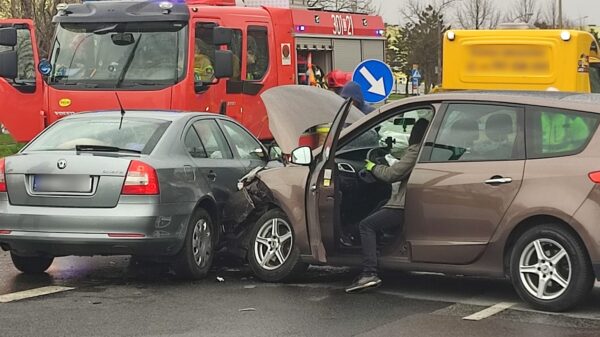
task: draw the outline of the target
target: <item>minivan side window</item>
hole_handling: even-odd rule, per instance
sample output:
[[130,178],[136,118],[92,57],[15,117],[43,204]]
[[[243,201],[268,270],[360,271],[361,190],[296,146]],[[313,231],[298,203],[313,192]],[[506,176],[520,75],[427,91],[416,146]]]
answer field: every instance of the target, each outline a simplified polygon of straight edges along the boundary
[[578,112],[544,108],[531,108],[527,113],[527,155],[528,159],[544,158],[571,155],[581,152],[585,147],[598,127],[600,117],[590,113],[584,113]]
[[426,146],[432,147],[430,161],[435,162],[458,161],[488,161],[524,159],[523,123],[522,121],[523,111],[519,108],[508,106],[481,104],[450,104],[445,114],[434,143],[427,143]]

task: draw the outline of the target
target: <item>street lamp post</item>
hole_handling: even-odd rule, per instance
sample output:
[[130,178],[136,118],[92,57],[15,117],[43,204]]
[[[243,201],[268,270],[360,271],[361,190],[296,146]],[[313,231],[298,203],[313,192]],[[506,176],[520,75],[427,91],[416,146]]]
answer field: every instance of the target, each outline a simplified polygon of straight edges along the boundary
[[559,28],[561,29],[563,28],[562,11],[562,0],[558,0],[558,8],[559,24]]

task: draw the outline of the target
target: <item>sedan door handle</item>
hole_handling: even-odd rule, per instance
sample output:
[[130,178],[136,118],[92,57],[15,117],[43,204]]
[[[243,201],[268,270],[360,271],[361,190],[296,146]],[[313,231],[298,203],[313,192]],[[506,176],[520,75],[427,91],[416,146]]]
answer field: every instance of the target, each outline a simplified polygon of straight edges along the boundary
[[207,175],[208,178],[213,181],[216,180],[217,176],[217,174],[213,171],[211,169]]
[[499,184],[505,184],[510,183],[512,182],[512,178],[508,177],[504,177],[495,176],[485,181],[486,184],[494,185]]

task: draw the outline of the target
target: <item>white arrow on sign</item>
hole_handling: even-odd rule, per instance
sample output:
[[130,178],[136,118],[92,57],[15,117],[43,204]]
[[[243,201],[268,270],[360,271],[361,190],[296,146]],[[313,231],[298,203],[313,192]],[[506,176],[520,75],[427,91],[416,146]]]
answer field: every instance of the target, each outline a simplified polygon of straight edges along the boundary
[[368,81],[371,87],[368,90],[368,91],[377,95],[384,96],[386,95],[384,81],[383,77],[377,80],[375,78],[367,68],[363,66],[360,70],[359,69],[361,75]]

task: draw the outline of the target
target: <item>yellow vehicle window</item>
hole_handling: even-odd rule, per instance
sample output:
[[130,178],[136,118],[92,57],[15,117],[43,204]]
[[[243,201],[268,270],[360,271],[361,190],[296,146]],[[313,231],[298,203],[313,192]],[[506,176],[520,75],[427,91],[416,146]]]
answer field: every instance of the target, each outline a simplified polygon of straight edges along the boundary
[[594,93],[600,93],[600,63],[592,63],[589,70],[590,84],[591,92]]

